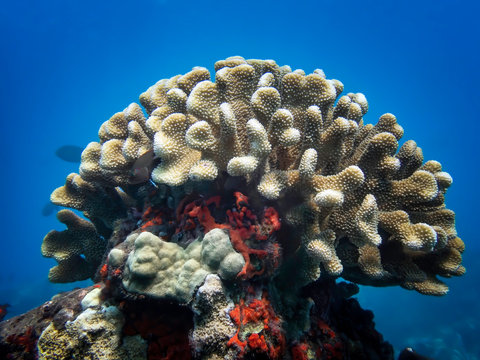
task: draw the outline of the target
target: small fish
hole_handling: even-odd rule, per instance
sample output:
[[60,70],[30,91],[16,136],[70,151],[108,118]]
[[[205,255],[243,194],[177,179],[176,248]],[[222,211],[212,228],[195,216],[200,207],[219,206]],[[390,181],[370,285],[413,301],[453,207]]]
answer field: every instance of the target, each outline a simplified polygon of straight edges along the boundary
[[4,305],[0,305],[0,321],[2,321],[7,314],[7,307],[11,306],[8,304],[2,304]]
[[146,182],[150,180],[151,171],[152,171],[154,167],[158,162],[159,158],[155,156],[153,149],[148,151],[143,154],[136,160],[132,166],[130,173],[130,184],[138,184]]
[[44,216],[46,217],[51,215],[59,208],[58,206],[53,204],[50,201],[43,206],[41,213],[43,217]]
[[55,151],[55,155],[62,160],[73,163],[80,163],[81,159],[81,155],[83,151],[83,148],[73,145],[64,145],[60,147]]
[[399,355],[398,360],[431,360],[430,358],[423,356],[417,353],[411,348],[405,348]]

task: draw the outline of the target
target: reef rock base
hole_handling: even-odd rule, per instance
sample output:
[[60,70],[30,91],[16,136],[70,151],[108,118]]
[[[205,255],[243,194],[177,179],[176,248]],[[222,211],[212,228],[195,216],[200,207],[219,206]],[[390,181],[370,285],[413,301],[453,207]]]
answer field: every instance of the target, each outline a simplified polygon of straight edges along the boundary
[[304,295],[311,298],[309,324],[305,324],[302,336],[292,341],[285,335],[290,325],[277,316],[266,291],[258,298],[251,294],[251,300],[242,300],[236,304],[222,295],[219,278],[215,275],[209,275],[204,283],[197,291],[192,308],[146,297],[134,299],[108,295],[108,289],[93,286],[60,294],[36,309],[0,323],[0,358],[5,359],[142,359],[291,359],[297,360],[318,359],[393,359],[393,349],[375,329],[372,312],[362,309],[356,300],[350,297],[358,291],[356,285],[325,280],[315,282],[304,289]]

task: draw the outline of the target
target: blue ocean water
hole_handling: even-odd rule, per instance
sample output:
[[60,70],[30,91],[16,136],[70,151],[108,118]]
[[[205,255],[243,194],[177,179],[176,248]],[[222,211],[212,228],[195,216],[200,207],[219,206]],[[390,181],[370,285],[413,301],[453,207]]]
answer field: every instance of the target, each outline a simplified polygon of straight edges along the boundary
[[404,140],[413,139],[422,147],[426,159],[437,159],[455,180],[447,195],[447,206],[457,213],[457,230],[468,247],[464,257],[467,275],[447,281],[452,290],[443,298],[427,297],[398,288],[362,288],[359,298],[363,307],[373,309],[379,329],[396,348],[415,345],[439,359],[480,359],[480,347],[474,335],[480,333],[480,266],[477,260],[480,250],[475,231],[478,220],[479,193],[478,140],[480,125],[478,106],[480,75],[480,28],[477,21],[480,5],[475,1],[464,1],[454,6],[449,1],[329,0],[305,1],[206,1],[199,2],[160,0],[129,1],[55,0],[47,1],[19,0],[3,3],[0,9],[0,41],[1,165],[2,226],[0,260],[0,304],[9,302],[12,315],[19,314],[43,302],[61,289],[68,289],[82,284],[54,285],[48,283],[47,274],[54,260],[41,258],[40,247],[43,237],[50,229],[63,229],[53,215],[42,217],[42,210],[52,190],[63,184],[66,175],[77,170],[78,166],[55,157],[55,149],[66,144],[81,146],[96,140],[100,124],[138,98],[139,94],[160,79],[187,72],[194,66],[204,66],[212,70],[214,61],[235,55],[251,58],[274,59],[279,64],[311,71],[321,67],[329,77],[341,80],[347,92],[363,92],[371,105],[365,122],[375,123],[380,115],[387,112],[394,113],[405,130]]

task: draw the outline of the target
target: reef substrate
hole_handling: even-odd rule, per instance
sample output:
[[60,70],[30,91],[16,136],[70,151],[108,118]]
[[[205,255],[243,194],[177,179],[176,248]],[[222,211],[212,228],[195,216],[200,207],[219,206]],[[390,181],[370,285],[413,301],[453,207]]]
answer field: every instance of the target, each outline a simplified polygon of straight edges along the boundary
[[[215,324],[205,324],[201,318],[187,307],[153,298],[144,297],[140,299],[123,298],[101,300],[107,290],[93,286],[60,294],[36,309],[0,323],[0,358],[5,359],[39,359],[37,345],[42,351],[41,359],[153,359],[157,360],[184,359],[285,359],[301,360],[314,359],[393,359],[393,349],[375,329],[372,312],[362,309],[354,298],[350,297],[357,290],[355,285],[342,282],[337,285],[333,279],[316,281],[303,290],[305,296],[313,295],[309,328],[303,332],[302,336],[294,340],[286,338],[282,322],[269,302],[267,292],[258,300],[250,294],[250,300],[240,300],[227,315],[234,325],[232,337],[213,331],[214,327],[223,327],[222,320]],[[209,346],[198,347],[200,342],[199,336],[210,337]],[[91,292],[100,296],[95,300],[89,299]],[[203,326],[208,332],[199,331],[198,326]],[[207,282],[212,284],[218,281],[211,278]],[[63,347],[57,347],[60,337]],[[205,311],[209,304],[204,303],[202,307]]]

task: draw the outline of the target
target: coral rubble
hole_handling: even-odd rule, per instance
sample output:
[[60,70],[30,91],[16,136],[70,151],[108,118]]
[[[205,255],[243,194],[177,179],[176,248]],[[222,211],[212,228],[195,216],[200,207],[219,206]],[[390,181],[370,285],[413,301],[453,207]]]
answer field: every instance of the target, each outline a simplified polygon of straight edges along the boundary
[[[373,328],[372,314],[361,309],[350,296],[355,293],[355,284],[334,283],[339,276],[354,283],[375,286],[400,286],[428,295],[443,295],[449,290],[439,277],[460,276],[466,271],[461,264],[464,245],[456,233],[453,212],[445,208],[444,195],[453,181],[437,161],[424,162],[421,149],[411,139],[398,148],[404,131],[391,113],[381,116],[376,125],[363,123],[369,105],[363,93],[341,95],[344,85],[338,80],[328,80],[320,69],[310,74],[267,60],[250,60],[234,57],[215,63],[215,81],[211,81],[208,69],[198,67],[186,74],[159,81],[139,97],[146,112],[133,103],[100,126],[99,141],[90,143],[82,153],[79,174],[68,175],[65,185],[55,190],[50,198],[54,204],[81,210],[89,222],[64,209],[57,216],[69,229],[51,232],[45,237],[41,253],[58,261],[49,276],[54,283],[92,278],[100,287],[82,303],[83,311],[60,328],[53,323],[43,329],[37,345],[41,359],[64,359],[71,355],[104,359],[130,358],[169,359],[177,358],[214,359],[392,359],[392,349]],[[176,321],[154,304],[166,304],[184,321],[175,340],[170,333]],[[61,346],[66,356],[53,357],[54,348]]]

